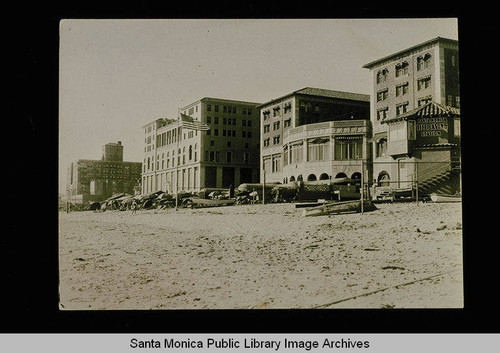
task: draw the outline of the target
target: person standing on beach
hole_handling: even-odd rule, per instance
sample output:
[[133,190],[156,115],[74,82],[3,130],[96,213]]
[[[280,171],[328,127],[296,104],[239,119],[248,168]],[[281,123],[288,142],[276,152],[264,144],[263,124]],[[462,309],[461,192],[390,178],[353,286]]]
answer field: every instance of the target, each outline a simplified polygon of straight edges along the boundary
[[131,207],[132,211],[132,214],[135,214],[137,209],[137,202],[134,200],[132,203]]

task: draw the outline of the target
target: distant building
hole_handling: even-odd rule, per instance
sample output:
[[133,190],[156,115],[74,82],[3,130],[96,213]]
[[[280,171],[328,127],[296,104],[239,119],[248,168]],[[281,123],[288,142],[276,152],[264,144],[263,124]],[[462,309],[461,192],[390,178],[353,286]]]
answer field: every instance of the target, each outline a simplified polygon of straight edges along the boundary
[[119,140],[118,143],[109,143],[103,146],[103,152],[101,160],[95,160],[79,159],[71,163],[68,169],[67,186],[67,197],[70,202],[78,204],[85,204],[89,201],[101,201],[117,193],[125,193],[134,194],[137,187],[140,183],[142,163],[138,162],[123,162],[123,146]]
[[143,126],[144,136],[144,159],[142,165],[142,194],[160,190],[172,193],[177,191],[194,192],[206,188],[229,188],[232,184],[235,188],[242,183],[258,182],[259,158],[259,113],[256,107],[259,103],[205,97],[180,109],[179,113],[191,117],[193,121],[203,123],[211,127],[209,131],[201,131],[182,128],[177,119],[160,118]]
[[373,127],[373,136],[371,140],[373,147],[373,184],[381,186],[408,187],[418,180],[420,189],[425,193],[436,192],[456,193],[460,188],[459,182],[460,176],[460,106],[458,41],[438,37],[369,63],[363,66],[370,70],[372,79],[371,102],[371,119]]
[[263,167],[261,171],[260,180],[268,182],[287,183],[293,181],[304,181],[327,180],[338,177],[361,178],[361,161],[368,159],[371,153],[367,149],[371,131],[369,108],[369,95],[307,87],[290,93],[260,105],[260,156]]

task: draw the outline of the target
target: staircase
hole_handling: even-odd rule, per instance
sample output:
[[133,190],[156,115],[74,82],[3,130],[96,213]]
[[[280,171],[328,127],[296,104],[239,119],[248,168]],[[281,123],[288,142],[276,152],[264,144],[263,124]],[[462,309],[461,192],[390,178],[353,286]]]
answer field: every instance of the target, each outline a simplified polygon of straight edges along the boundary
[[452,173],[450,163],[438,163],[434,164],[430,163],[431,164],[422,164],[418,166],[418,182],[419,193],[428,195],[432,193],[437,193],[452,194],[452,189],[451,185]]

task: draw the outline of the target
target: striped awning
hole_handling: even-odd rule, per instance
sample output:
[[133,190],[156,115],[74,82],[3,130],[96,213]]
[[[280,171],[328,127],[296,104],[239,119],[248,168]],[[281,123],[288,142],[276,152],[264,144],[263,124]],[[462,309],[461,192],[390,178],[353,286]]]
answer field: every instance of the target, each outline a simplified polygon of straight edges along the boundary
[[405,120],[422,117],[449,117],[460,116],[460,109],[454,107],[443,105],[432,101],[417,108],[392,118],[387,118],[382,121],[383,124]]

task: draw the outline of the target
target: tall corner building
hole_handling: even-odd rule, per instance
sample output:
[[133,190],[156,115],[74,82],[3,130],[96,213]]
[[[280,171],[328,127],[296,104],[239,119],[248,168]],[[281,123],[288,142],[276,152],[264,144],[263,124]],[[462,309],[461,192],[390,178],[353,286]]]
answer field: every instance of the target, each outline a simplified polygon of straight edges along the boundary
[[304,181],[327,180],[340,177],[360,179],[362,174],[362,161],[366,161],[370,156],[368,140],[371,136],[370,109],[370,95],[317,88],[307,87],[269,101],[259,106],[260,114],[260,156],[262,165],[260,177],[261,182],[286,183],[296,181]]
[[144,136],[144,157],[142,165],[142,194],[161,190],[169,193],[184,192],[195,192],[205,188],[223,188],[236,187],[243,183],[257,182],[259,177],[259,118],[258,103],[209,97],[205,97],[180,109],[179,113],[190,117],[196,122],[200,122],[209,126],[211,130],[205,131],[187,129],[180,126],[178,117],[174,119],[160,118],[143,126]]
[[430,40],[392,54],[366,64],[363,68],[369,69],[371,74],[371,120],[373,127],[373,136],[371,140],[373,144],[373,184],[378,186],[407,187],[417,181],[420,189],[425,193],[439,192],[444,193],[454,193],[460,191],[460,97],[459,74],[459,41],[437,37]]

